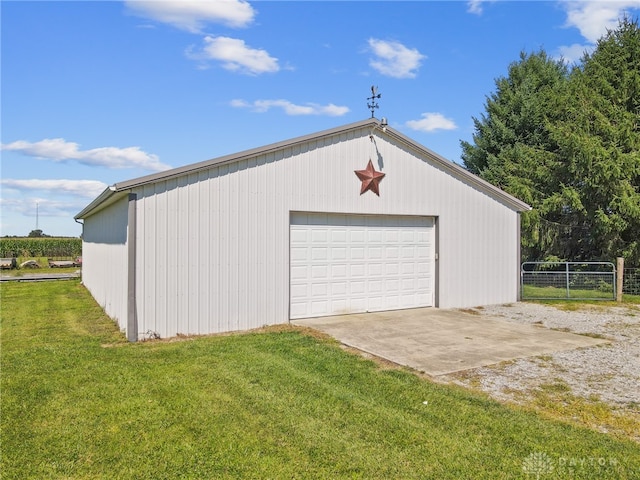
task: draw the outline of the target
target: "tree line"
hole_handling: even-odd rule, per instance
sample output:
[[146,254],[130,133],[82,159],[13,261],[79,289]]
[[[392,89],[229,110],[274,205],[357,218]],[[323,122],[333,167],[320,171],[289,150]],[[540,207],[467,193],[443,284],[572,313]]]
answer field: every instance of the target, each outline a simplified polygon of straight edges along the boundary
[[570,261],[611,260],[618,256],[625,257],[627,264],[640,267],[640,31],[637,19],[625,18],[619,21],[618,26],[599,39],[593,51],[584,54],[579,63],[570,66],[563,60],[552,59],[543,49],[533,53],[521,53],[519,60],[509,66],[507,76],[496,79],[496,90],[486,98],[484,114],[474,120],[473,142],[462,141],[462,159],[466,169],[531,205],[533,209],[522,214],[522,253],[525,260],[566,260]]

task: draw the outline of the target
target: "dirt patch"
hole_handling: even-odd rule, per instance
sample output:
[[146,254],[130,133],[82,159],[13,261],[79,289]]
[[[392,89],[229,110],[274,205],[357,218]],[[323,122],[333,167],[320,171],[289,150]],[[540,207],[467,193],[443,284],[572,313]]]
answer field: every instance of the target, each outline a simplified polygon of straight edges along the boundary
[[497,400],[529,405],[542,400],[568,402],[572,399],[585,405],[607,404],[611,412],[625,416],[635,424],[640,425],[640,308],[635,306],[581,306],[570,310],[547,305],[531,303],[518,303],[506,305],[488,306],[477,310],[479,314],[501,318],[510,322],[530,324],[610,340],[607,344],[586,348],[558,352],[541,356],[514,360],[496,365],[438,377],[438,381],[457,384],[484,391]]

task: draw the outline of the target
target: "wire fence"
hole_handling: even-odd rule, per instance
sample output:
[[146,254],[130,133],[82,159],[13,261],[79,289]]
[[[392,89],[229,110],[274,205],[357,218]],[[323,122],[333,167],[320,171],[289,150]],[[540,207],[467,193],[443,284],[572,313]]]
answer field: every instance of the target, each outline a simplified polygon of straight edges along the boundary
[[616,294],[616,274],[614,264],[609,262],[524,262],[521,267],[521,291],[523,300],[536,299],[565,299],[588,300],[615,300]]
[[625,268],[623,271],[623,294],[634,295],[640,295],[640,268]]

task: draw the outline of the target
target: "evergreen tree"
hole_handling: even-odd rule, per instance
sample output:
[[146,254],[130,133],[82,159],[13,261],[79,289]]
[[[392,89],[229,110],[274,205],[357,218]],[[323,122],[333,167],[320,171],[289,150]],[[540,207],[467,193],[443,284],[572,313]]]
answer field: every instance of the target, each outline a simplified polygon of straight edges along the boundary
[[609,260],[623,255],[631,265],[640,265],[640,32],[637,21],[622,19],[616,30],[610,31],[599,40],[593,53],[584,55],[581,64],[568,71],[564,63],[549,59],[543,51],[530,55],[521,54],[520,61],[509,66],[509,76],[496,81],[497,91],[486,100],[486,113],[481,120],[474,119],[476,131],[473,144],[462,142],[464,163],[467,169],[532,205],[533,211],[522,214],[523,257],[532,260],[560,258],[570,260]]
[[557,205],[562,214],[559,222],[571,229],[570,253],[573,259],[595,259],[610,260],[618,256],[624,256],[629,264],[640,265],[640,32],[637,21],[622,19],[616,30],[610,31],[599,40],[593,53],[584,56],[581,64],[572,71],[563,102],[566,106],[559,120],[551,126],[552,135],[558,146],[558,154],[565,164],[562,174],[562,189],[554,197],[561,200]]
[[467,169],[533,206],[534,210],[523,214],[522,221],[523,256],[528,259],[548,256],[549,252],[557,250],[557,244],[561,241],[545,220],[544,201],[559,188],[555,173],[560,167],[556,153],[557,147],[548,126],[558,120],[559,94],[566,86],[569,73],[564,62],[550,59],[544,51],[531,54],[521,53],[519,61],[510,64],[507,77],[496,79],[497,90],[485,101],[486,114],[480,119],[474,118],[476,132],[473,137],[474,143],[461,142],[463,151],[462,158]]

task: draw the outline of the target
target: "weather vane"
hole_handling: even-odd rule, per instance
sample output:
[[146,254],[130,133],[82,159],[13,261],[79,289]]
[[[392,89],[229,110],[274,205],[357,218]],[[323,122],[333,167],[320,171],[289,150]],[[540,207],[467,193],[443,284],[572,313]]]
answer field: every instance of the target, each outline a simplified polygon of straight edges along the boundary
[[[377,93],[378,87],[376,86],[371,86],[371,90],[372,96],[367,98],[368,101],[367,105],[368,107],[371,111],[371,118],[374,118],[374,113],[375,109],[379,108],[379,106],[376,102],[377,99],[381,98],[381,94]],[[369,101],[370,101],[372,102],[370,104]]]

